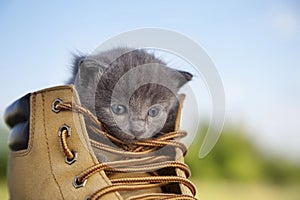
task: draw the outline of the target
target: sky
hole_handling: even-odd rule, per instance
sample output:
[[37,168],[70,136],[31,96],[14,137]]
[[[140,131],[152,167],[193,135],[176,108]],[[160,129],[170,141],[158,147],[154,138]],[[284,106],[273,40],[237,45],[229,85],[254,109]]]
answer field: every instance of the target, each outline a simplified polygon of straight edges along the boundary
[[187,36],[202,46],[215,64],[224,84],[226,99],[226,124],[233,124],[246,129],[248,135],[264,150],[285,155],[290,158],[300,160],[300,38],[300,4],[298,0],[232,1],[180,1],[176,3],[170,0],[160,1],[77,1],[15,1],[1,0],[0,5],[0,25],[1,29],[0,46],[0,85],[1,89],[0,102],[0,116],[2,117],[6,106],[16,99],[30,92],[56,85],[61,85],[70,77],[72,54],[80,52],[88,53],[94,50],[101,43],[117,34],[139,28],[150,27],[157,27],[176,31]]

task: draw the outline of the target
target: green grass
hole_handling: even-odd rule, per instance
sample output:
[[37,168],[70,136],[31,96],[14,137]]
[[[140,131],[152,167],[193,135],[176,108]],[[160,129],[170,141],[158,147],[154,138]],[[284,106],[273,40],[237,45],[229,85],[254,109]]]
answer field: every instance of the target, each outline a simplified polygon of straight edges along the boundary
[[[229,182],[220,182],[216,183],[203,181],[193,181],[197,186],[197,198],[201,200],[241,200],[239,199],[246,200],[299,200],[300,192],[300,185],[288,186],[278,186],[262,184],[240,184]],[[0,200],[8,200],[8,193],[7,188],[6,181],[2,180],[0,182]]]
[[200,182],[194,181],[195,184],[197,184],[197,198],[201,200],[240,200],[238,199],[247,200],[299,200],[300,192],[300,185],[286,186],[278,186],[265,184],[259,183],[261,184],[241,184],[230,182],[220,182],[216,183],[210,182],[204,182],[206,181]]
[[6,180],[2,180],[1,178],[0,183],[0,199],[3,200],[8,200],[8,192],[7,187]]

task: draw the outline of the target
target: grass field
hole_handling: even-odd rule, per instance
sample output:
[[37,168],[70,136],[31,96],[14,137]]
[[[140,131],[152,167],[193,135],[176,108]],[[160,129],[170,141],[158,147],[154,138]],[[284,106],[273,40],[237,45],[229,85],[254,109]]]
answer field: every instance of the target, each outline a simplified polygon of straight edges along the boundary
[[[198,194],[197,197],[201,200],[241,200],[239,199],[246,200],[299,200],[300,196],[300,186],[283,186],[285,187],[267,185],[261,184],[239,184],[227,182],[212,183],[206,182],[200,182],[194,181],[197,185]],[[0,183],[0,200],[7,200],[8,196],[6,182],[2,180]]]
[[[197,182],[197,193],[198,191],[197,197],[202,200],[241,200],[239,199],[246,200],[300,200],[300,185],[296,186],[278,186],[262,184],[240,184],[228,182],[211,183],[205,182]],[[196,181],[193,182],[196,183]]]
[[5,180],[0,180],[0,199],[3,200],[7,200],[8,198],[8,194],[6,182]]

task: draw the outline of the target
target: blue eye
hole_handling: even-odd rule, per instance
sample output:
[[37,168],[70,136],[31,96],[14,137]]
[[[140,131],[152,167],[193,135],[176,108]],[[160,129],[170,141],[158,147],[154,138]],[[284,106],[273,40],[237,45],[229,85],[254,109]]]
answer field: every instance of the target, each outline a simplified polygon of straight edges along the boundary
[[118,104],[114,104],[111,106],[111,110],[114,111],[112,112],[118,115],[121,115],[126,113],[127,112],[127,108],[123,105]]
[[148,116],[153,117],[155,117],[159,114],[160,110],[159,108],[153,107],[154,108],[150,108],[148,111]]

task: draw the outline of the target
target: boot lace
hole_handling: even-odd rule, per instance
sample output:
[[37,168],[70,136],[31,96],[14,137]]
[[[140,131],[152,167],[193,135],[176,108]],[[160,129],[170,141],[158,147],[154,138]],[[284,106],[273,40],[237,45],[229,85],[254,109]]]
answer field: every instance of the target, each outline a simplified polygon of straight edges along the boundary
[[[192,200],[196,199],[195,197],[196,191],[195,187],[191,181],[187,179],[190,175],[190,171],[188,166],[182,162],[175,160],[171,155],[155,155],[155,152],[161,148],[167,146],[180,151],[184,155],[187,150],[185,145],[176,140],[186,136],[186,131],[177,131],[178,127],[173,132],[161,134],[160,136],[139,141],[135,141],[130,143],[126,143],[111,135],[100,121],[87,109],[79,105],[69,102],[60,101],[55,105],[55,109],[62,111],[70,111],[82,114],[89,122],[87,128],[100,136],[107,138],[117,146],[113,146],[91,139],[90,138],[91,147],[116,155],[121,156],[125,159],[115,161],[101,162],[84,170],[76,176],[73,182],[74,188],[83,187],[88,179],[94,174],[103,170],[110,179],[111,184],[101,188],[90,195],[86,199],[91,200],[95,200],[99,199],[107,193],[125,191],[129,191],[161,187],[176,183],[186,186],[190,191],[192,195],[170,193],[166,192],[141,194],[129,197],[127,200],[147,199],[167,199],[182,200],[180,199]],[[70,131],[68,126],[64,125],[59,129],[60,142],[64,153],[66,157],[65,161],[70,165],[77,160],[77,153],[69,148],[67,141]],[[130,173],[129,177],[114,178],[111,176],[117,173]],[[161,175],[158,171],[162,169],[172,169],[175,173]],[[132,173],[144,173],[142,172],[151,174],[149,176],[135,177],[131,177]],[[184,172],[185,176],[181,176],[176,174],[176,170],[180,170]]]

